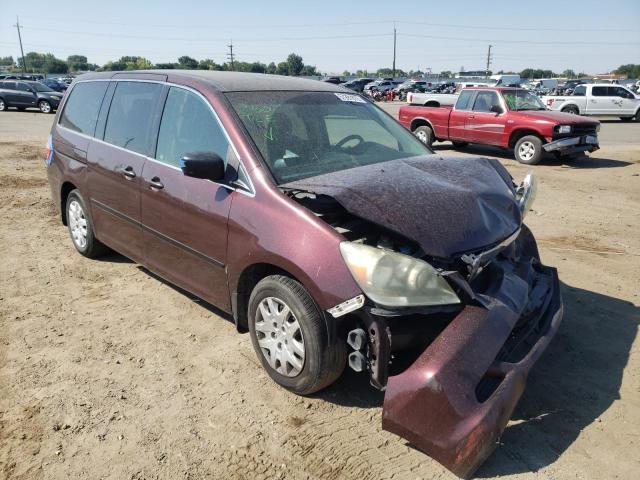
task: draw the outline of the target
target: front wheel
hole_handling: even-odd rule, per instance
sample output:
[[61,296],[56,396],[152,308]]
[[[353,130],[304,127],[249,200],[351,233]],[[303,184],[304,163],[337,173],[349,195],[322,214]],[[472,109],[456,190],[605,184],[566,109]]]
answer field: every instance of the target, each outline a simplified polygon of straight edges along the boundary
[[531,165],[539,163],[542,157],[543,152],[541,139],[532,135],[528,135],[519,139],[514,148],[514,156],[517,161],[524,164]]
[[250,296],[248,310],[250,335],[254,349],[263,367],[275,382],[296,394],[307,395],[318,391],[332,383],[341,375],[346,363],[346,344],[334,336],[333,340],[329,340],[323,315],[306,289],[294,279],[281,275],[274,275],[262,279],[256,286]]
[[38,107],[42,113],[50,113],[52,112],[52,108],[50,103],[46,100],[42,100],[38,103]]
[[428,125],[424,125],[416,128],[413,132],[416,137],[423,143],[429,147],[431,147],[434,140],[434,134],[432,129]]
[[5,111],[7,107],[6,103],[5,103],[4,99],[0,98],[0,111]]

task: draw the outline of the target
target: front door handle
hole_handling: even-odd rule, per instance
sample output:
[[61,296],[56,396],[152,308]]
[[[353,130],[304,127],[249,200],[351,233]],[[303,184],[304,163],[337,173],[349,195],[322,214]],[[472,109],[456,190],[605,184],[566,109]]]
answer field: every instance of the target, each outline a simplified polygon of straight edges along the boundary
[[474,115],[470,115],[466,118],[472,119],[476,117]]
[[127,167],[121,170],[121,174],[126,177],[130,179],[132,179],[136,177],[136,174],[131,166],[127,166]]
[[162,189],[164,188],[164,184],[161,182],[159,177],[155,176],[149,182],[150,187],[156,189]]

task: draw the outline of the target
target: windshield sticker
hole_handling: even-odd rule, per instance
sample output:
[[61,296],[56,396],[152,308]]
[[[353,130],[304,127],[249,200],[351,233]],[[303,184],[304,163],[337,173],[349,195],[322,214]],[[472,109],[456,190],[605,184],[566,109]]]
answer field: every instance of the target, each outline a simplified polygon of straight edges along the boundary
[[336,97],[337,97],[342,101],[347,102],[366,103],[366,100],[365,100],[361,97],[355,94],[335,93]]

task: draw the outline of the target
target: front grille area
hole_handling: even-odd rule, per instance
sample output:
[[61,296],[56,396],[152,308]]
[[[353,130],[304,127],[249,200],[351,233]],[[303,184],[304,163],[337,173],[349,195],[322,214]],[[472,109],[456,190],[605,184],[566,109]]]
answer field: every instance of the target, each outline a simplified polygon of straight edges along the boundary
[[554,131],[553,138],[558,139],[578,136],[589,135],[597,136],[597,124],[577,124],[572,126],[571,132],[566,134],[560,134]]

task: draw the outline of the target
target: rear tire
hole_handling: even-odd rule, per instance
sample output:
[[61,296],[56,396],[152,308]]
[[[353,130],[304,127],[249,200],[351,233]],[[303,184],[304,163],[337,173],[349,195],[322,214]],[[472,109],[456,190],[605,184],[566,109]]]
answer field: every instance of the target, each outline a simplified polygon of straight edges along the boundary
[[577,115],[579,115],[579,108],[573,105],[569,105],[569,106],[563,108],[562,111],[563,113],[567,113]]
[[635,117],[620,117],[620,120],[623,122],[629,122],[634,121]]
[[413,133],[420,141],[429,147],[431,147],[433,143],[434,139],[434,134],[432,129],[428,125],[424,125],[416,128]]
[[248,309],[249,329],[253,347],[264,369],[275,382],[298,395],[309,395],[326,387],[335,381],[342,373],[346,364],[347,352],[346,343],[337,338],[330,339],[327,332],[324,315],[305,288],[294,279],[281,275],[272,275],[261,280],[255,287],[250,296]]
[[514,148],[514,156],[517,161],[523,164],[532,165],[538,164],[542,157],[543,152],[541,139],[533,135],[527,135],[518,140]]
[[106,246],[96,239],[93,231],[92,222],[87,208],[83,198],[78,189],[70,192],[67,198],[66,207],[66,216],[67,224],[73,245],[79,253],[88,258],[96,258],[102,256],[110,250]]

